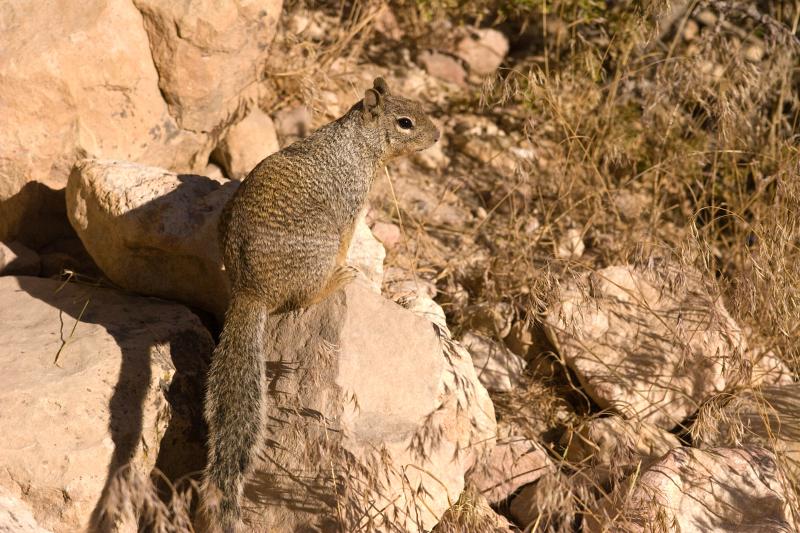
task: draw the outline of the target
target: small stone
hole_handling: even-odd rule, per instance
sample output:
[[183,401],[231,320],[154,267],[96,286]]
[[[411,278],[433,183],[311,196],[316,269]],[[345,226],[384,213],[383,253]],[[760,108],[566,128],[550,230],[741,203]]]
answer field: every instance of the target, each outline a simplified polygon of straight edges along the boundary
[[476,466],[469,478],[486,498],[491,503],[497,503],[505,499],[520,487],[537,480],[544,474],[553,470],[554,466],[547,453],[539,444],[524,437],[516,436],[497,438],[497,443],[486,462]]
[[785,464],[795,478],[800,477],[800,428],[800,382],[783,385],[765,385],[753,390],[740,393],[724,406],[715,429],[715,434],[707,438],[703,438],[704,443],[715,446],[731,446],[740,444],[765,446],[778,452],[784,459]]
[[508,39],[498,30],[487,28],[485,29],[473,29],[468,36],[464,38],[458,43],[456,52],[459,57],[466,62],[472,72],[479,75],[485,75],[492,74],[502,63],[509,49]]
[[702,24],[706,26],[712,26],[716,24],[717,20],[717,16],[710,10],[707,9],[702,11],[695,16],[695,19]]
[[271,118],[265,113],[256,107],[241,121],[231,127],[215,151],[215,155],[230,179],[242,180],[262,160],[273,153],[277,152],[279,148],[275,126]]
[[753,44],[746,47],[744,51],[744,56],[748,61],[756,63],[761,61],[765,54],[764,48],[760,45]]
[[395,224],[382,222],[377,222],[372,225],[372,232],[376,239],[378,239],[386,248],[393,248],[401,241],[401,231],[399,226]]
[[753,366],[752,373],[752,386],[765,385],[773,386],[790,385],[794,383],[794,378],[791,370],[784,361],[771,352],[768,352],[760,356]]
[[576,228],[568,230],[558,244],[556,255],[559,259],[577,259],[581,257],[585,249],[585,245],[583,239],[581,230]]
[[696,21],[692,19],[688,19],[684,27],[683,33],[683,37],[686,41],[690,41],[696,38],[699,32],[699,26]]
[[622,219],[626,221],[635,221],[639,220],[650,202],[650,198],[645,194],[623,189],[618,191],[613,198],[613,202]]
[[380,293],[384,275],[383,264],[386,254],[384,246],[374,236],[365,222],[365,211],[357,221],[352,240],[346,258],[347,264],[356,268],[365,278],[374,292]]
[[461,342],[470,353],[479,379],[486,389],[492,392],[508,392],[522,381],[526,363],[523,359],[501,345],[489,339],[467,332]]
[[426,169],[437,171],[445,168],[450,164],[450,159],[445,153],[443,148],[444,144],[444,139],[439,139],[441,140],[429,148],[420,152],[415,153],[412,157],[414,162]]
[[222,169],[217,165],[213,163],[209,163],[203,171],[203,175],[210,178],[215,181],[222,183],[227,180]]
[[672,450],[642,473],[631,484],[623,483],[611,494],[600,501],[597,509],[585,514],[584,530],[588,533],[607,531],[612,524],[621,525],[620,520],[624,521],[624,532],[641,533],[653,531],[652,525],[657,523],[670,524],[676,531],[693,532],[737,532],[741,531],[787,533],[794,531],[787,483],[778,466],[775,455],[762,447],[714,448],[710,449],[680,448]]
[[575,430],[570,429],[562,436],[561,445],[566,449],[566,457],[570,462],[591,465],[598,480],[602,481],[608,478],[613,471],[625,466],[631,465],[635,466],[640,460],[648,464],[674,448],[680,447],[680,442],[675,435],[645,422],[627,420],[619,416],[602,417],[591,419]]
[[412,278],[405,277],[386,282],[386,287],[385,292],[387,297],[393,300],[398,301],[404,298],[415,296],[421,296],[432,299],[436,296],[437,292],[435,284],[420,277]]
[[431,533],[466,533],[468,527],[470,532],[491,533],[508,533],[517,530],[506,518],[495,511],[484,496],[471,487],[467,487],[458,500],[446,512]]
[[16,241],[8,243],[0,242],[0,275],[24,275],[35,276],[39,274],[41,265],[39,255],[35,252],[21,243]]
[[466,323],[468,328],[481,333],[485,335],[500,338],[505,338],[510,333],[514,318],[514,308],[508,302],[499,302],[493,305],[486,305],[477,307],[471,310]]
[[404,34],[392,9],[384,4],[385,6],[382,12],[375,18],[375,30],[387,37],[396,41],[401,40]]
[[438,52],[434,52],[424,51],[419,55],[418,59],[428,74],[442,80],[462,87],[466,86],[466,72],[460,63],[452,57]]
[[277,134],[280,140],[281,147],[284,147],[299,139],[303,138],[310,134],[312,129],[311,120],[311,114],[308,108],[304,104],[285,108],[275,113],[273,118]]
[[522,321],[517,321],[512,325],[509,335],[504,338],[505,345],[514,353],[522,357],[526,356],[530,348],[533,344],[533,334],[531,330],[530,325]]
[[524,228],[524,232],[528,235],[532,235],[536,232],[541,228],[541,224],[537,217],[531,217],[525,224]]

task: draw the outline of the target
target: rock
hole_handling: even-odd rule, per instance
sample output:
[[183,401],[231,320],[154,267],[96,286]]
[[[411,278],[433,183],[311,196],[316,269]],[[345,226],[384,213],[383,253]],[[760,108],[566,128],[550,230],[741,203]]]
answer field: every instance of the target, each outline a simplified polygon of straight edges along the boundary
[[593,471],[597,479],[602,482],[608,479],[613,471],[619,472],[626,467],[635,468],[641,460],[646,465],[667,453],[671,449],[680,447],[681,443],[676,436],[645,422],[630,421],[618,416],[591,419],[575,430],[569,430],[561,437],[561,444],[565,450],[566,457],[570,462],[593,467]]
[[[175,372],[175,360],[209,358],[214,342],[195,315],[183,306],[122,294],[112,290],[40,278],[0,277],[0,322],[5,326],[0,329],[0,364],[5,370],[0,385],[0,430],[2,434],[0,486],[24,501],[42,527],[61,533],[84,530],[92,513],[105,509],[124,513],[136,504],[137,494],[118,493],[120,476],[132,476],[148,480],[171,416],[164,393]],[[126,509],[113,509],[117,501],[124,501]]]
[[214,181],[221,183],[224,183],[227,179],[221,167],[213,163],[208,163],[202,173],[202,175],[210,178]]
[[526,438],[517,436],[499,438],[487,461],[482,464],[478,464],[470,475],[469,479],[491,504],[495,504],[505,499],[522,486],[535,481],[544,474],[551,471],[555,468],[547,453],[539,444]]
[[517,530],[504,516],[500,515],[491,508],[485,497],[468,487],[454,504],[449,508],[440,521],[432,531],[432,533],[462,533],[469,532],[492,533],[509,533]]
[[383,281],[383,263],[386,254],[384,246],[373,235],[365,221],[365,212],[362,212],[357,221],[354,233],[346,259],[347,264],[358,269],[367,281],[374,292],[380,294]]
[[472,356],[473,364],[481,382],[490,392],[507,392],[521,383],[525,366],[525,361],[502,345],[484,337],[469,332],[464,335],[462,342]]
[[5,243],[0,241],[0,275],[26,275],[35,276],[39,274],[40,270],[40,259],[38,254],[21,243],[17,242]]
[[279,139],[281,143],[281,147],[285,147],[293,142],[310,134],[312,130],[312,119],[310,111],[305,105],[299,105],[291,107],[284,108],[274,114],[274,122]]
[[229,178],[239,180],[243,180],[257,164],[269,155],[278,151],[279,147],[275,127],[271,118],[256,106],[244,119],[230,128],[218,147],[214,154]]
[[77,12],[67,0],[30,1],[20,0],[5,4],[0,16],[4,44],[0,49],[0,104],[4,122],[0,137],[0,240],[18,239],[35,248],[45,244],[69,228],[64,212],[63,189],[74,162],[83,157],[120,159],[163,167],[179,172],[201,172],[216,141],[240,110],[259,75],[259,66],[267,58],[281,4],[280,0],[216,3],[208,1],[177,3],[154,0],[94,0]]
[[225,2],[220,3],[209,0],[197,0],[191,3],[167,2],[160,0],[134,0],[134,4],[140,12],[149,38],[153,61],[159,74],[159,88],[169,106],[170,112],[184,130],[206,132],[230,119],[239,109],[243,93],[259,79],[260,73],[268,58],[270,45],[275,35],[277,22],[281,12],[282,0],[264,0]]
[[427,73],[442,80],[462,87],[466,87],[466,72],[460,63],[454,58],[448,55],[438,52],[423,51],[417,58]]
[[470,313],[466,323],[469,328],[482,333],[488,336],[495,336],[499,338],[505,338],[510,333],[514,317],[514,308],[508,302],[500,302],[493,305],[483,305],[472,310]]
[[793,372],[781,359],[771,352],[767,352],[758,356],[754,356],[755,362],[753,365],[751,382],[753,386],[762,385],[776,385],[781,386],[794,384],[794,379]]
[[576,373],[587,393],[604,409],[611,408],[628,418],[635,417],[665,429],[670,429],[698,408],[699,404],[714,393],[725,390],[734,372],[735,362],[747,349],[741,330],[728,313],[720,300],[710,295],[699,273],[691,270],[676,271],[666,266],[660,273],[641,271],[629,266],[612,266],[583,277],[571,283],[563,290],[559,301],[548,310],[545,325],[546,333],[567,363]]
[[86,279],[98,280],[102,278],[102,273],[89,255],[84,246],[73,230],[70,236],[66,236],[53,241],[39,250],[41,269],[39,275],[43,277],[60,277],[69,272],[82,276]]
[[476,378],[469,355],[448,339],[449,332],[371,292],[357,282],[322,303],[304,310],[268,317],[266,338],[270,339],[267,364],[271,377],[263,459],[246,491],[254,530],[277,531],[327,529],[418,532],[432,528],[464,488],[464,474],[479,455],[488,452],[496,432],[493,407],[486,392]]
[[386,272],[384,284],[384,291],[386,296],[391,299],[396,301],[410,297],[423,296],[429,299],[433,299],[437,294],[437,289],[434,283],[402,268],[396,267],[389,267]]
[[382,222],[377,222],[372,225],[371,230],[376,239],[380,241],[385,246],[388,248],[393,248],[401,241],[401,231],[399,226],[395,224]]
[[469,67],[471,71],[479,75],[485,75],[492,74],[502,63],[509,49],[508,39],[499,31],[489,28],[483,29],[472,29],[469,35],[465,37],[458,43],[456,53]]
[[403,37],[404,33],[398,22],[396,17],[392,9],[388,5],[384,4],[384,8],[375,19],[375,30],[387,37],[396,41],[400,40]]
[[800,383],[794,383],[789,385],[765,386],[738,394],[722,410],[719,416],[715,418],[715,434],[701,440],[715,446],[729,446],[740,443],[767,446],[781,454],[784,463],[796,478],[800,475]]
[[542,491],[537,482],[523,487],[512,499],[508,511],[516,523],[522,525],[524,529],[528,529],[529,526],[539,520],[541,510],[537,500],[541,497],[538,493]]
[[560,259],[577,259],[581,257],[585,249],[582,233],[580,229],[574,228],[568,230],[558,244],[556,251],[556,256]]
[[746,47],[744,51],[744,55],[745,59],[751,62],[756,63],[760,62],[763,58],[765,54],[765,50],[764,47],[758,44],[751,44]]
[[29,507],[8,491],[0,486],[0,532],[5,533],[53,533],[40,527],[36,521]]
[[227,279],[222,270],[217,227],[220,210],[239,185],[235,182],[220,183],[204,176],[175,174],[159,168],[118,161],[84,160],[75,165],[66,192],[69,219],[89,253],[106,276],[119,286],[134,292],[183,302],[209,311],[221,318],[227,306],[228,292]]
[[415,153],[412,157],[412,160],[423,168],[429,170],[439,171],[447,168],[450,163],[450,159],[445,153],[442,147],[446,145],[446,139],[442,138],[439,142],[435,143],[434,145],[423,151]]
[[[118,161],[84,160],[75,165],[67,189],[67,203],[69,219],[89,253],[106,276],[118,285],[133,292],[180,301],[213,313],[221,319],[227,306],[229,286],[222,267],[218,239],[218,220],[222,207],[240,185],[235,181],[218,181],[199,175],[177,174],[159,168]],[[382,245],[371,235],[362,218],[356,229],[348,256],[348,262],[360,270],[378,291],[382,282],[384,250]]]
[[[715,448],[706,450],[683,448],[673,450],[651,466],[630,486],[623,484],[611,496],[603,499],[597,512],[586,514],[585,527],[587,532],[612,531],[639,532],[652,531],[653,524],[664,524],[683,532],[794,532],[788,498],[785,492],[786,482],[777,467],[775,456],[764,448],[748,447],[744,448]],[[614,517],[613,526],[610,517]]]
[[142,16],[132,3],[119,0],[97,0],[76,14],[68,2],[52,0],[47,2],[20,1],[8,4],[0,14],[4,46],[0,48],[0,106],[3,110],[4,127],[0,133],[0,204],[0,238],[5,239],[18,235],[26,242],[39,246],[49,241],[63,224],[63,196],[53,192],[63,188],[73,162],[81,155],[116,157],[153,163],[186,171],[210,151],[207,135],[182,130],[171,116],[159,90],[159,74],[153,64],[148,38],[142,24]]
[[530,324],[522,321],[515,321],[512,325],[508,336],[504,338],[505,345],[515,354],[524,358],[528,353],[531,347],[534,343],[534,339]]
[[689,19],[685,22],[683,33],[683,37],[686,41],[690,41],[694,40],[697,36],[699,32],[699,26],[697,22],[693,19]]

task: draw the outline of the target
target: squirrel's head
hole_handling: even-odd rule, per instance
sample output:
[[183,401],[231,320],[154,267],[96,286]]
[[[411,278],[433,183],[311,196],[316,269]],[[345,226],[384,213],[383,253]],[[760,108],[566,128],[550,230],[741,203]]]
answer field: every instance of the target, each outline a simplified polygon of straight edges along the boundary
[[373,87],[366,90],[362,105],[363,118],[368,128],[375,128],[380,134],[387,145],[386,150],[388,158],[392,158],[413,153],[428,148],[439,140],[439,131],[427,115],[419,103],[397,96],[391,95],[384,79],[379,77],[374,80]]

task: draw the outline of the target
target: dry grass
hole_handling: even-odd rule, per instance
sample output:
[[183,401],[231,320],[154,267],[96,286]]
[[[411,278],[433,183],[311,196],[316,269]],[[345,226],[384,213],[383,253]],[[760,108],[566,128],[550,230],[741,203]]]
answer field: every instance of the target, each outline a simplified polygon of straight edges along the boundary
[[[652,265],[657,260],[700,270],[746,332],[751,355],[772,352],[798,375],[800,356],[800,127],[798,22],[800,7],[796,2],[699,1],[660,3],[570,1],[467,2],[446,0],[403,3],[404,22],[421,49],[444,41],[444,17],[457,22],[500,24],[512,40],[512,58],[472,101],[454,102],[448,114],[482,114],[505,130],[518,146],[530,146],[535,156],[521,159],[511,172],[495,161],[477,161],[450,145],[454,164],[446,171],[445,180],[463,205],[481,206],[486,214],[468,220],[454,238],[442,239],[440,227],[415,217],[416,226],[429,231],[410,235],[412,263],[420,272],[438,272],[437,285],[454,331],[463,332],[483,325],[502,310],[512,321],[537,324],[562,285],[580,274],[616,264]],[[494,397],[502,427],[553,442],[562,431],[599,412],[545,341],[526,352],[529,364],[547,372],[531,371],[528,385]],[[591,472],[563,461],[561,477],[543,481],[541,508],[549,510],[533,530],[573,531],[588,500],[612,489],[591,479]],[[744,379],[678,427],[688,443],[724,423],[736,427],[735,412],[713,407],[750,389]],[[588,248],[580,258],[557,257],[554,252],[570,230],[578,231]],[[797,498],[797,476],[788,470],[790,498]],[[482,330],[506,343],[495,322]],[[437,238],[450,253],[426,253]],[[785,451],[773,445],[780,459],[785,462]]]

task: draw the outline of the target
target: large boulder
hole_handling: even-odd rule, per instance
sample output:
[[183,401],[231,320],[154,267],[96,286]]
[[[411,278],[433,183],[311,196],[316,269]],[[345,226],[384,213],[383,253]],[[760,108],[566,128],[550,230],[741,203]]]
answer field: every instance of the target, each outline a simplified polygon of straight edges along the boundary
[[240,2],[90,0],[77,9],[67,0],[11,0],[0,11],[0,147],[0,239],[18,238],[37,247],[58,235],[64,226],[63,195],[56,192],[64,187],[73,163],[81,157],[103,157],[137,161],[182,172],[202,170],[219,135],[234,121],[267,53],[281,5],[280,0]]
[[132,513],[143,493],[121,492],[131,487],[124,480],[147,480],[159,454],[159,448],[170,421],[170,410],[165,394],[175,372],[177,361],[209,359],[214,342],[197,317],[181,305],[122,294],[113,290],[40,278],[0,276],[0,344],[0,365],[4,370],[0,378],[0,431],[4,439],[0,451],[0,488],[27,505],[40,526],[61,533],[84,530],[92,515],[99,525],[105,519],[114,522]]
[[680,272],[666,269],[659,273],[642,271],[628,266],[614,266],[589,274],[565,287],[557,303],[548,310],[545,325],[548,336],[577,376],[588,394],[603,408],[611,408],[630,418],[638,418],[665,429],[672,428],[697,409],[700,403],[729,384],[745,351],[745,341],[741,330],[725,309],[721,301],[710,294],[698,272],[687,270]]
[[487,393],[478,380],[468,353],[450,339],[448,330],[380,296],[359,283],[353,283],[318,306],[296,312],[272,316],[268,319],[265,352],[270,383],[264,458],[246,489],[251,526],[258,531],[306,531],[338,527],[345,531],[424,531],[432,528],[464,489],[464,475],[474,462],[489,452],[495,432],[494,410]]
[[223,2],[208,0],[195,0],[180,2],[161,0],[133,0],[134,4],[142,14],[145,29],[149,37],[152,59],[159,74],[159,87],[173,115],[181,128],[191,131],[207,132],[235,116],[241,103],[240,96],[259,79],[266,64],[269,47],[275,35],[277,22],[281,12],[282,0],[238,0]]
[[793,521],[787,482],[778,468],[774,454],[761,447],[744,448],[714,448],[706,450],[683,448],[673,450],[651,466],[630,484],[624,483],[612,494],[601,501],[599,508],[587,514],[585,530],[590,533],[606,531],[633,533],[676,530],[686,533],[728,532],[732,533],[751,532],[789,533],[797,530]]
[[228,293],[227,277],[221,267],[221,255],[218,244],[218,222],[221,209],[238,187],[238,182],[222,182],[198,175],[172,173],[160,168],[125,162],[93,160],[84,160],[75,165],[67,187],[67,210],[70,221],[87,250],[100,268],[114,283],[134,292],[181,301],[222,316],[227,305]]
[[[227,278],[223,270],[218,241],[218,221],[223,206],[239,186],[239,182],[214,179],[198,175],[173,173],[160,168],[126,162],[84,159],[76,164],[70,176],[66,193],[69,220],[97,265],[116,284],[134,292],[180,301],[211,312],[221,319],[227,306],[229,291]],[[348,257],[348,263],[359,268],[375,287],[379,288],[383,277],[382,265],[385,252],[382,245],[372,236],[362,217],[356,230]]]

